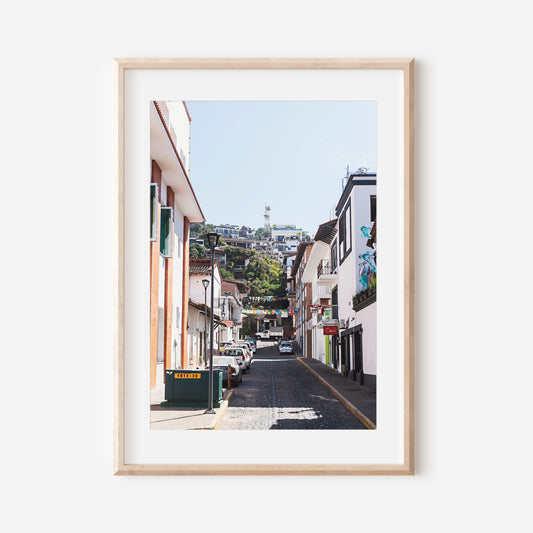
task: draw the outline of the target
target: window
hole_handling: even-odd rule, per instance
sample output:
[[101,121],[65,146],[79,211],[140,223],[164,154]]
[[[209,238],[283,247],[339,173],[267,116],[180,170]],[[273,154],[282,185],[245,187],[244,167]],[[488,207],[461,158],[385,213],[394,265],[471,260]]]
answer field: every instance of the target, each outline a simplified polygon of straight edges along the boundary
[[376,220],[376,195],[371,195],[370,198],[370,217],[372,222]]
[[158,228],[158,184],[150,184],[150,220],[151,218],[150,227],[150,241],[157,241],[158,235],[157,236]]
[[169,207],[161,207],[161,224],[160,247],[160,253],[165,257],[172,257],[172,226],[173,208]]
[[352,248],[352,232],[351,201],[349,201],[339,220],[339,259],[341,264],[350,253]]
[[338,319],[338,287],[334,287],[332,290],[332,318],[334,319]]
[[335,273],[335,271],[337,268],[338,261],[337,246],[337,241],[335,240],[332,245],[331,248],[331,273]]

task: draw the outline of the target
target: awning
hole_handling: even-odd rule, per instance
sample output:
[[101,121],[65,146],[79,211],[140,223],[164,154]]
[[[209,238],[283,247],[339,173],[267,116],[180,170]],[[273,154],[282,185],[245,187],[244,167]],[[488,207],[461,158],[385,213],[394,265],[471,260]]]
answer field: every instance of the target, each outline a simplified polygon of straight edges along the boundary
[[323,320],[318,323],[316,327],[321,329],[327,326],[339,327],[339,320],[337,319],[326,319],[328,320]]

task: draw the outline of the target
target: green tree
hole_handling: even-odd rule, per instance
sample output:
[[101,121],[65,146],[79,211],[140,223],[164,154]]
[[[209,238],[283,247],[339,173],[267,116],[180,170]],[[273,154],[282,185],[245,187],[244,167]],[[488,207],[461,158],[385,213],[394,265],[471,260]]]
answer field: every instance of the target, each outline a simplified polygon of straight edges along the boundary
[[256,331],[256,321],[252,316],[248,316],[246,315],[244,316],[243,317],[243,323],[241,329],[241,334],[245,337],[253,337]]
[[189,258],[194,259],[198,259],[205,258],[206,256],[206,248],[203,246],[197,243],[191,243],[189,249]]
[[260,228],[258,229],[257,229],[255,234],[255,238],[259,240],[267,240],[270,236],[270,230],[266,228]]
[[221,267],[220,270],[221,275],[223,280],[233,280],[234,278],[233,273]]

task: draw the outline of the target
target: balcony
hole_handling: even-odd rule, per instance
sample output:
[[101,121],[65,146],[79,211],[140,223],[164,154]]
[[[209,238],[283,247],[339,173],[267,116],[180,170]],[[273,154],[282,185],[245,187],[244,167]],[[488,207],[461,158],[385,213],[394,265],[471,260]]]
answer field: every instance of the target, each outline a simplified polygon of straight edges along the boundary
[[319,304],[321,299],[331,299],[331,286],[328,284],[322,284],[314,283],[312,292],[313,298],[313,304],[315,305]]
[[317,282],[320,284],[326,284],[330,285],[335,283],[338,279],[338,275],[334,269],[332,269],[330,260],[321,260],[317,267]]

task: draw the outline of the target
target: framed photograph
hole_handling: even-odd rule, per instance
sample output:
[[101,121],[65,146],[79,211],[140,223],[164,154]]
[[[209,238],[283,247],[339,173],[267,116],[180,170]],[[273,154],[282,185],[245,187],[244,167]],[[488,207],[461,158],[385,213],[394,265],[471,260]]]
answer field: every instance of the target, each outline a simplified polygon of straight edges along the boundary
[[116,238],[114,378],[114,473],[123,475],[414,475],[414,59],[267,59],[116,59]]

